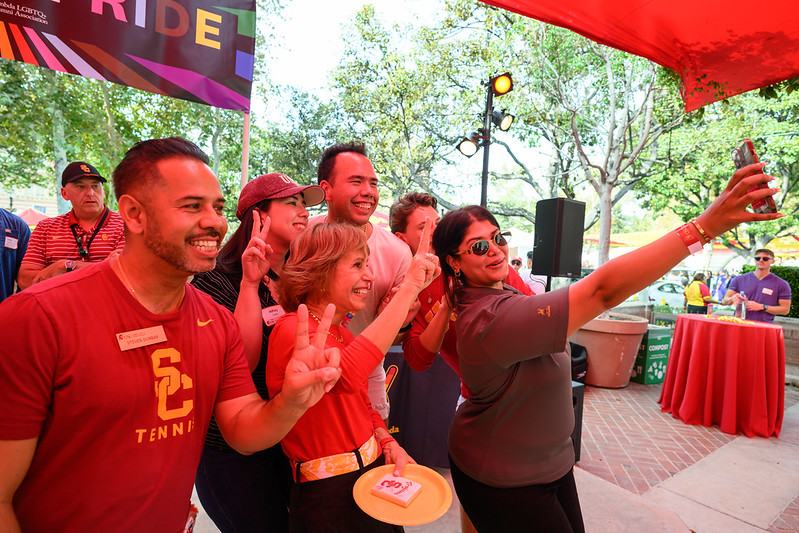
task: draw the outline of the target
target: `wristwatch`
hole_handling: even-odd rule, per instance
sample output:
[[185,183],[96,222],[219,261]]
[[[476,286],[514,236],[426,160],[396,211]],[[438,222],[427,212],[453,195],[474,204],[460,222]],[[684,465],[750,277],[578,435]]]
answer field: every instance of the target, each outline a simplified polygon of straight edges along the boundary
[[66,260],[65,264],[65,268],[66,272],[70,272],[74,270],[77,266],[77,262],[75,260],[69,259],[71,260]]
[[766,311],[768,309],[768,305],[764,304],[763,305],[763,311]]

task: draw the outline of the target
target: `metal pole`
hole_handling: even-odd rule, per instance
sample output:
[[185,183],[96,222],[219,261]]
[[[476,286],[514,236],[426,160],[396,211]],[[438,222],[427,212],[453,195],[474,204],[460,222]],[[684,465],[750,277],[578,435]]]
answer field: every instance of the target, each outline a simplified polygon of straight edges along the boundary
[[250,127],[250,114],[248,111],[244,113],[244,126],[243,130],[242,153],[241,183],[242,188],[247,184],[248,180],[249,139]]
[[489,154],[489,149],[491,141],[491,116],[493,104],[493,93],[490,78],[487,89],[486,105],[482,135],[483,139],[482,146],[484,152],[483,155],[481,201],[481,206],[485,208],[487,204],[488,170]]

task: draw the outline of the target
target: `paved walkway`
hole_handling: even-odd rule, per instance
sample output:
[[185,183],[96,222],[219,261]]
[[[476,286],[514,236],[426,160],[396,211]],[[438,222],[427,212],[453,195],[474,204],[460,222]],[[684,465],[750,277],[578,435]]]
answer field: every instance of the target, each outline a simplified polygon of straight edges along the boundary
[[[660,410],[658,402],[661,386],[632,384],[622,389],[585,388],[581,458],[575,471],[587,533],[682,533],[781,533],[799,530],[799,387],[786,385],[784,422],[780,438],[750,438],[722,433],[718,427],[689,426]],[[449,512],[431,525],[405,528],[409,532],[455,533],[460,531],[457,499]],[[217,532],[210,520],[201,516],[196,531],[200,533]],[[788,383],[799,383],[799,369],[788,370]]]

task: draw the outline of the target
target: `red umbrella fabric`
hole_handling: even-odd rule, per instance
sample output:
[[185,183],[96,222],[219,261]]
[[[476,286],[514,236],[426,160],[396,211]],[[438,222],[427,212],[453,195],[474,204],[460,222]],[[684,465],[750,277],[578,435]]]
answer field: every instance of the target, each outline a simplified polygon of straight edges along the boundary
[[49,217],[45,214],[37,210],[30,208],[28,208],[16,214],[25,221],[28,226],[32,228],[36,226],[40,221]]
[[676,71],[682,79],[682,95],[687,112],[724,98],[799,76],[799,12],[795,0],[772,0],[764,3],[736,0],[716,1],[676,0],[667,1],[639,0],[481,0],[486,3],[551,24],[572,30],[602,44],[641,56]]

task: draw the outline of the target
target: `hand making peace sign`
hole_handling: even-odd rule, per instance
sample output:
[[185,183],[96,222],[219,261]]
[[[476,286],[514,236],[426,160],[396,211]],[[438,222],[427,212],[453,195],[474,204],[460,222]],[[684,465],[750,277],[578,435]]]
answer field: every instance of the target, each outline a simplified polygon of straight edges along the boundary
[[248,282],[255,283],[260,282],[270,270],[270,258],[273,252],[272,247],[265,242],[271,225],[271,218],[267,216],[262,228],[261,223],[260,212],[257,208],[252,211],[253,217],[253,225],[250,239],[247,246],[241,257],[242,269],[242,279]]

